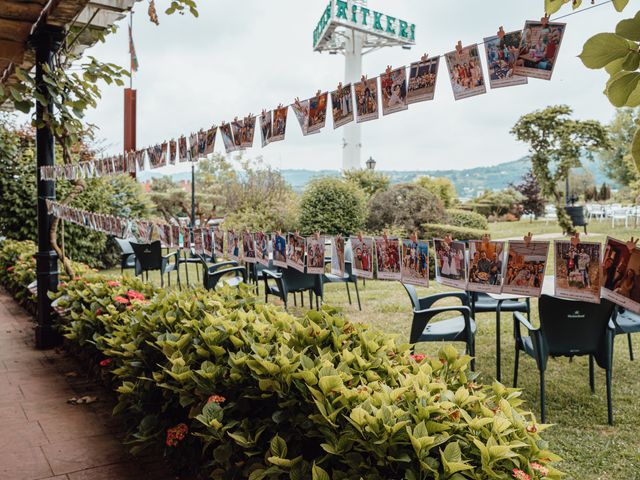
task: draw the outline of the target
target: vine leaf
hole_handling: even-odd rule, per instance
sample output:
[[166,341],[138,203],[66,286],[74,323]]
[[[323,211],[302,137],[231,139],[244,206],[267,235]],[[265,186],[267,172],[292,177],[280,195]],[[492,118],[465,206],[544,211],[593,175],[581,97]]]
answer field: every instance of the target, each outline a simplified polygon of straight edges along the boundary
[[618,12],[621,12],[627,5],[629,1],[630,0],[612,0],[612,2],[615,8]]
[[618,59],[626,57],[630,50],[628,41],[624,38],[614,33],[599,33],[587,40],[579,57],[586,67],[592,69],[599,69],[605,67]]
[[636,41],[640,41],[640,11],[632,18],[622,20],[617,24],[615,32],[616,34],[625,38],[629,40]]
[[608,83],[605,91],[607,96],[612,104],[617,107],[621,107],[625,106],[629,98],[640,82],[640,72],[620,72],[612,76]]

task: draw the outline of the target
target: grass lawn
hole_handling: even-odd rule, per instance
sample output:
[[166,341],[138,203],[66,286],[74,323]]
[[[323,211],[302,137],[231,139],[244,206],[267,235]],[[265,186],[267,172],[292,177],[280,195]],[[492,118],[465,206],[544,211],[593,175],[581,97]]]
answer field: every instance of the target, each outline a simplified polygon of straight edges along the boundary
[[[577,358],[571,362],[566,358],[550,359],[546,374],[547,421],[556,425],[545,433],[552,449],[566,459],[561,466],[570,479],[582,480],[593,479],[640,479],[640,360],[630,362],[626,337],[618,336],[615,345],[613,389],[614,427],[607,426],[606,397],[604,372],[596,367],[596,394],[592,395],[589,388],[587,358]],[[330,284],[325,287],[325,303],[342,307],[350,319],[371,324],[408,340],[411,317],[410,302],[402,286],[397,282],[368,281],[359,287],[363,309],[359,312],[352,287],[353,305],[349,305],[344,285]],[[495,313],[477,315],[477,368],[480,372],[480,382],[491,383],[495,378]],[[561,238],[560,229],[553,222],[522,222],[492,224],[490,228],[493,239],[521,237],[528,231],[555,238]],[[534,412],[539,412],[539,393],[538,375],[534,360],[523,354],[520,362],[519,385],[523,390],[523,397]],[[502,382],[510,386],[513,373],[513,325],[509,314],[502,314]],[[640,229],[611,228],[611,223],[595,222],[589,226],[589,240],[604,242],[607,234],[623,240],[640,235]],[[421,290],[420,296],[448,290],[433,282],[430,288]],[[440,346],[436,344],[420,344],[417,350],[434,354]],[[537,323],[537,300],[532,301],[533,322]],[[640,334],[634,337],[634,347],[640,357]],[[191,282],[195,284],[195,266],[190,269]],[[289,307],[293,313],[301,313],[302,307]],[[119,269],[105,272],[119,274]],[[553,273],[549,264],[547,274]],[[159,282],[156,275],[154,281]]]

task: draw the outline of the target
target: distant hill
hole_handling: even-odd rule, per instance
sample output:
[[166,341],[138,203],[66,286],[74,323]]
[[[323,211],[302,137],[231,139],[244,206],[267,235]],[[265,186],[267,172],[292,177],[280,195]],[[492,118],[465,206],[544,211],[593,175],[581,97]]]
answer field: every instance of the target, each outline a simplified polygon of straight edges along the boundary
[[[472,198],[486,190],[502,190],[512,183],[518,183],[522,177],[531,166],[531,162],[527,156],[518,160],[502,163],[497,165],[458,170],[391,171],[381,171],[386,175],[390,177],[392,184],[414,181],[417,177],[425,175],[449,178],[455,186],[459,197],[464,198]],[[314,178],[326,176],[339,176],[340,172],[336,170],[321,170],[283,169],[281,172],[286,181],[292,186],[294,190],[300,192]],[[615,190],[616,186],[603,172],[597,160],[592,161],[584,160],[583,164],[586,170],[590,171],[594,177],[595,182],[598,186],[605,182],[609,183]],[[191,180],[191,172],[181,172],[172,174],[173,181]],[[144,172],[140,177],[141,181],[161,175],[153,172]]]

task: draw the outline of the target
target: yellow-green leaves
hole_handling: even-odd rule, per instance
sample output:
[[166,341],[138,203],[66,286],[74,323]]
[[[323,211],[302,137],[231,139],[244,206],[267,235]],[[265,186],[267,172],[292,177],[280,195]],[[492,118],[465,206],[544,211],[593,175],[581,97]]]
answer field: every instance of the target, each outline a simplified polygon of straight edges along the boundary
[[603,68],[612,62],[625,57],[631,50],[628,41],[623,37],[614,33],[599,33],[587,40],[579,57],[587,68],[596,69]]
[[612,0],[612,2],[615,8],[618,12],[621,12],[627,5],[629,1],[630,0]]
[[625,19],[619,22],[616,27],[615,33],[620,36],[632,41],[640,41],[640,12],[638,12],[633,18]]
[[[572,1],[573,0],[545,0],[544,5],[544,10],[548,15],[552,15],[562,8],[563,5]],[[573,2],[573,7],[574,9],[579,7],[581,3],[581,0],[577,0]]]
[[443,452],[441,450],[441,459],[444,466],[445,473],[449,475],[466,470],[473,470],[473,466],[470,465],[462,460],[462,454],[460,448],[459,443],[456,441],[447,444]]
[[611,77],[607,83],[605,92],[612,104],[617,107],[630,106],[637,106],[640,99],[640,96],[635,91],[640,81],[640,72],[629,72],[621,71]]
[[640,129],[635,132],[633,139],[631,151],[636,167],[640,172]]

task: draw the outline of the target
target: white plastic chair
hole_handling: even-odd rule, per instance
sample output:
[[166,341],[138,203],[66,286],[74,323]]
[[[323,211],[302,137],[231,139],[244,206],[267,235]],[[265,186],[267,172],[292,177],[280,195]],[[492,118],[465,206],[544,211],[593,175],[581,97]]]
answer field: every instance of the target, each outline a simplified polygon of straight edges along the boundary
[[624,220],[625,228],[628,228],[628,223],[629,213],[627,208],[617,207],[619,208],[612,208],[611,212],[612,228],[615,228],[616,220]]

